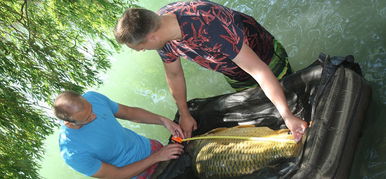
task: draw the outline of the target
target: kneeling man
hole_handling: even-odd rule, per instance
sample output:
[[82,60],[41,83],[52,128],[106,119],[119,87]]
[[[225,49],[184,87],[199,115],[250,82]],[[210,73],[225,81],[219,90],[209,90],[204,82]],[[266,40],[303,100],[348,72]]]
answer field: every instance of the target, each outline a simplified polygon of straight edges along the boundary
[[61,154],[66,163],[75,170],[86,175],[99,178],[128,178],[135,177],[139,179],[149,177],[154,170],[158,162],[177,158],[183,152],[183,147],[178,144],[171,144],[164,147],[157,141],[146,138],[124,127],[118,122],[116,118],[128,120],[141,123],[164,125],[173,135],[183,135],[179,126],[166,118],[139,108],[131,107],[116,103],[100,93],[94,92],[88,92],[82,95],[71,91],[65,91],[58,96],[54,103],[54,112],[56,116],[64,122],[60,130],[59,142]]

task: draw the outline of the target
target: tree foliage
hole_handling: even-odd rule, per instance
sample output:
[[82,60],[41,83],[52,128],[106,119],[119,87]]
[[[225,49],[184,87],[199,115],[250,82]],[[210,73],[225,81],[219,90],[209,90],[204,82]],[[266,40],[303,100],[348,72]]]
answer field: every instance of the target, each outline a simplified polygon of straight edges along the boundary
[[101,83],[97,76],[111,65],[106,58],[114,51],[120,48],[112,38],[112,29],[117,19],[127,7],[133,7],[133,0],[124,1],[108,0],[36,0],[32,1],[26,0],[0,0],[0,7],[0,93],[0,176],[4,178],[39,178],[37,160],[43,156],[42,144],[46,136],[50,134],[56,125],[53,119],[47,115],[47,109],[43,104],[50,104],[57,93],[64,90],[82,91],[87,87]]

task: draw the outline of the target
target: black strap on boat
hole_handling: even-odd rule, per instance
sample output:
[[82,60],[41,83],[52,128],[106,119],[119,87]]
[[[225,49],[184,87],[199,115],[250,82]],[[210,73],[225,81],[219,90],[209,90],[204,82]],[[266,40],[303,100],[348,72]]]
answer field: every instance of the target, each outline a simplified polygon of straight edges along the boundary
[[320,82],[318,86],[318,90],[314,98],[313,99],[313,107],[314,107],[311,114],[313,115],[316,108],[315,101],[319,101],[320,96],[324,93],[325,89],[330,85],[329,83],[333,77],[337,69],[341,66],[348,68],[354,71],[360,75],[362,76],[362,73],[359,64],[355,63],[354,61],[354,57],[351,55],[344,57],[335,56],[331,57],[330,56],[323,53],[322,52],[319,56],[318,61],[322,62],[323,68],[323,69]]

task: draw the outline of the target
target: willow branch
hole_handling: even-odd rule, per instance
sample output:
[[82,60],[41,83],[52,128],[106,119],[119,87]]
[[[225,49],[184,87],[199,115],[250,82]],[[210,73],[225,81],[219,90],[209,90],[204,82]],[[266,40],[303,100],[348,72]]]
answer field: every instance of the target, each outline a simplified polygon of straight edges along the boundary
[[23,12],[25,5],[26,7],[27,1],[25,0],[23,4],[22,5],[20,12],[21,12],[20,15],[20,19],[17,20],[20,21],[23,19],[24,15],[23,16],[24,13]]
[[25,6],[25,10],[27,25],[27,29],[29,33],[28,36],[28,40],[29,42],[31,38],[30,23],[28,12],[28,5],[27,1],[29,0],[24,0]]

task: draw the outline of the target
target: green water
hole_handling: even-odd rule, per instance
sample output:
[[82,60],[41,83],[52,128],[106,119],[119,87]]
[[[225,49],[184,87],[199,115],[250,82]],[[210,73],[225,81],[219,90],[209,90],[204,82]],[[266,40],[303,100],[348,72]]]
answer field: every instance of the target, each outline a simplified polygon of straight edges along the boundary
[[[386,0],[337,0],[333,1],[321,0],[293,0],[289,1],[267,0],[261,1],[239,0],[231,1],[215,0],[219,3],[253,16],[285,46],[290,57],[290,62],[295,70],[301,69],[313,62],[320,52],[332,55],[354,55],[361,66],[364,75],[373,88],[373,96],[366,120],[363,126],[362,137],[359,142],[350,178],[386,178],[386,136],[383,131],[386,126],[386,30]],[[119,103],[143,108],[170,118],[174,118],[176,108],[170,95],[165,81],[162,63],[155,51],[137,52],[130,50],[125,47],[122,53],[111,56],[112,68],[103,76],[104,84],[99,87],[90,88],[108,96]],[[184,70],[187,81],[189,99],[203,97],[207,97],[230,92],[232,91],[221,75],[208,71],[189,62],[183,61]],[[59,152],[56,133],[47,138],[46,145],[46,157],[41,161],[42,168],[39,174],[48,179],[65,179],[88,178],[71,170],[62,160]],[[123,121],[123,125],[147,137],[157,139],[165,144],[168,136],[168,131],[159,126],[144,125]],[[139,5],[152,10],[156,10],[172,0],[140,0]]]

